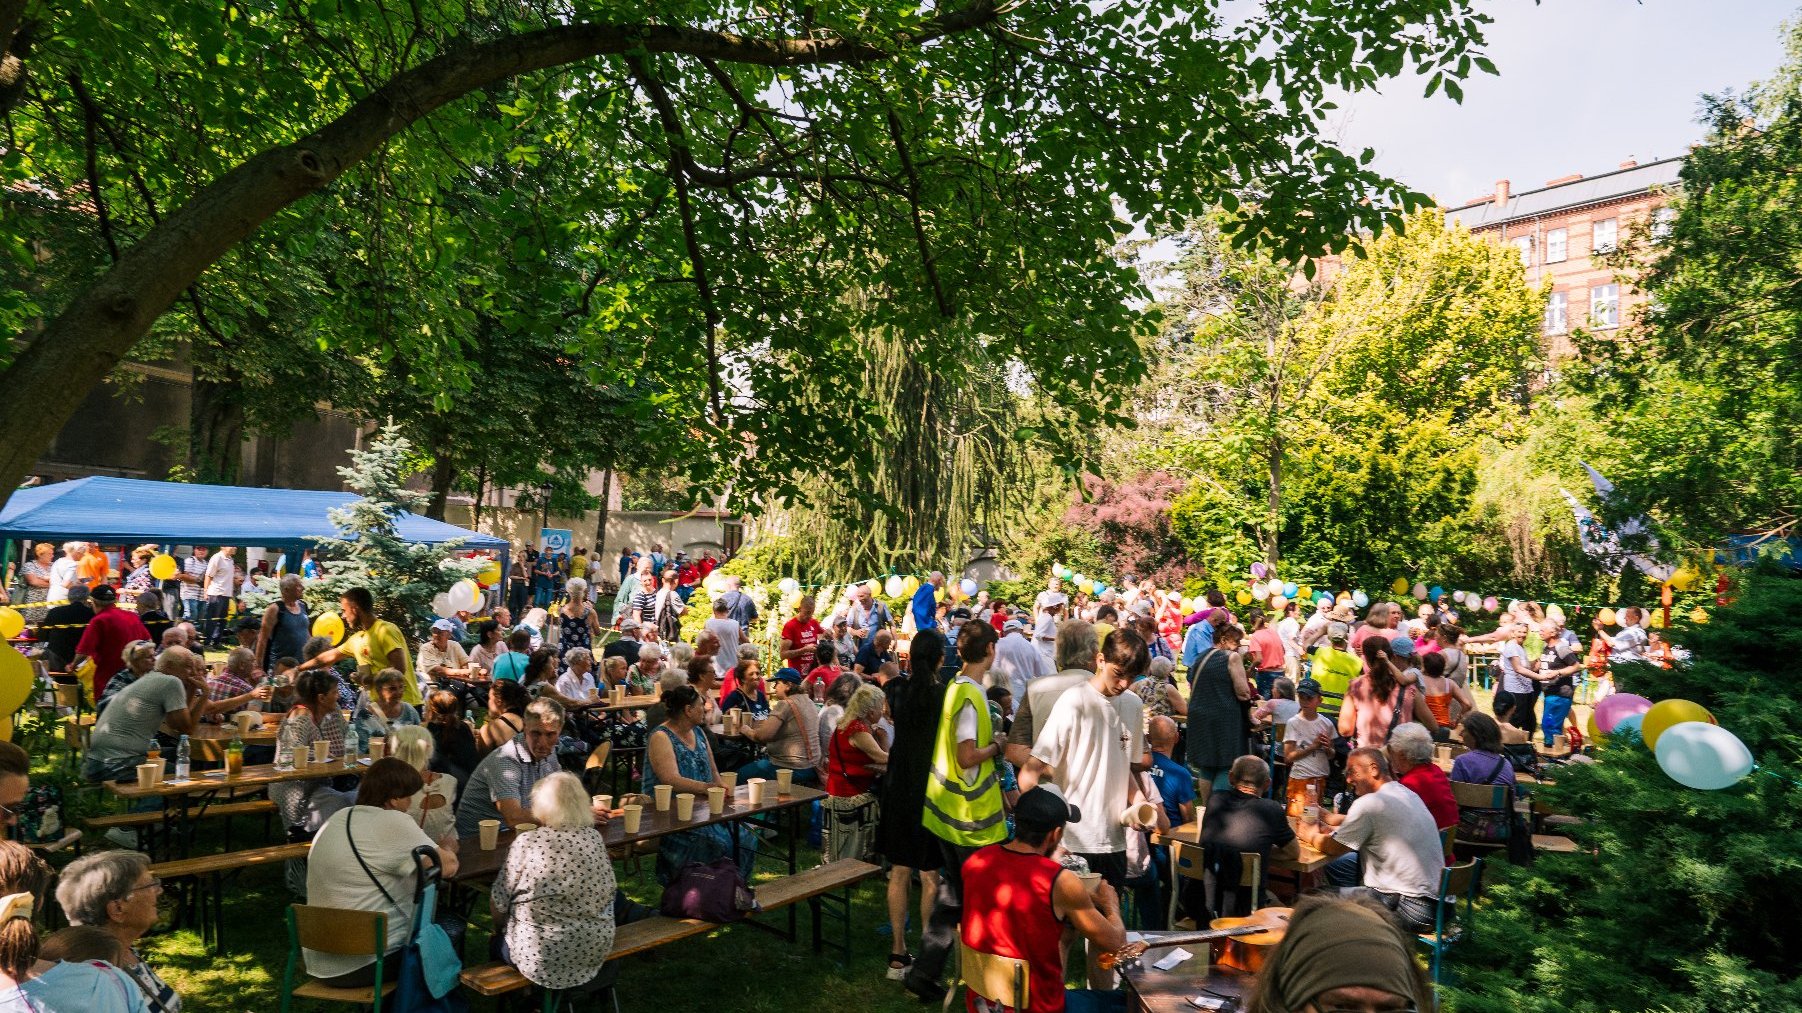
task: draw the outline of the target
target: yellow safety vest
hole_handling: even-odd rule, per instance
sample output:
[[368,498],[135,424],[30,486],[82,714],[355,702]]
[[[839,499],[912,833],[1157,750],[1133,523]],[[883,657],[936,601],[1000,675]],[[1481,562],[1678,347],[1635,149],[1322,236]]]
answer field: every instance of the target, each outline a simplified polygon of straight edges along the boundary
[[978,687],[964,679],[949,685],[944,700],[925,795],[923,825],[935,835],[954,844],[973,847],[1002,842],[1007,838],[1003,797],[994,759],[986,760],[977,766],[975,781],[967,784],[957,763],[956,715],[964,705],[974,706],[977,717],[977,741],[980,746],[993,740],[993,725],[986,698]]

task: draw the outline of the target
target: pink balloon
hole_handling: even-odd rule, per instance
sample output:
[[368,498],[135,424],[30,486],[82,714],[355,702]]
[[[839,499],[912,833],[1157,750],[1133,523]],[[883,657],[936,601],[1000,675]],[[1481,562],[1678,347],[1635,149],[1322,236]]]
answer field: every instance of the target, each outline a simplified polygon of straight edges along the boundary
[[1483,606],[1486,611],[1493,612],[1497,611],[1499,604],[1498,599],[1493,596],[1487,596],[1483,602]]
[[1252,564],[1250,569],[1251,573],[1254,578],[1261,579],[1265,577],[1268,571],[1266,564],[1260,561]]
[[1654,703],[1643,696],[1629,693],[1616,693],[1608,696],[1595,705],[1594,715],[1597,728],[1604,733],[1611,733],[1619,722],[1630,715],[1647,713]]

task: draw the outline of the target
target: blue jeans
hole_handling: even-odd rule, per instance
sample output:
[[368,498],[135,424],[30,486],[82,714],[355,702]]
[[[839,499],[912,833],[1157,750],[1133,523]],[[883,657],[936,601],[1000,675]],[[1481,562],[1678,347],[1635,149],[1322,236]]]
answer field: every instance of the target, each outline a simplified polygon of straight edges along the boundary
[[193,599],[181,599],[182,616],[185,621],[198,625],[204,621],[206,614],[206,602],[202,597]]
[[[774,781],[778,767],[766,756],[757,759],[739,769],[739,783],[746,783],[753,778],[761,778]],[[792,770],[792,783],[816,787],[819,783],[818,773],[812,768]]]
[[1262,670],[1255,672],[1255,681],[1260,697],[1267,699],[1271,698],[1274,681],[1279,677],[1283,676],[1284,672],[1280,669],[1273,670]]
[[1545,696],[1542,720],[1542,728],[1545,744],[1550,745],[1556,736],[1563,733],[1564,727],[1572,706],[1573,698],[1554,695]]
[[206,628],[204,632],[204,641],[209,644],[219,644],[223,642],[226,631],[226,622],[231,600],[231,596],[219,595],[209,595],[206,600]]
[[1361,880],[1358,853],[1354,851],[1337,857],[1329,861],[1323,872],[1324,879],[1333,886],[1343,888],[1360,886]]

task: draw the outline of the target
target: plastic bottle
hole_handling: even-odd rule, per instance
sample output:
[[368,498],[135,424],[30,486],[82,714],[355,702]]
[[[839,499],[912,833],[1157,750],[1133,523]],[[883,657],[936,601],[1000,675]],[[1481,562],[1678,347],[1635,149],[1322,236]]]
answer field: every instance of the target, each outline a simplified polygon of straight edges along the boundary
[[191,747],[189,736],[185,734],[180,737],[177,749],[174,777],[175,780],[185,780],[190,777],[191,763]]
[[161,760],[161,750],[159,741],[154,737],[149,740],[146,757],[146,762],[155,762]]
[[225,753],[225,766],[228,778],[237,776],[242,772],[245,744],[240,734],[235,736],[228,744]]

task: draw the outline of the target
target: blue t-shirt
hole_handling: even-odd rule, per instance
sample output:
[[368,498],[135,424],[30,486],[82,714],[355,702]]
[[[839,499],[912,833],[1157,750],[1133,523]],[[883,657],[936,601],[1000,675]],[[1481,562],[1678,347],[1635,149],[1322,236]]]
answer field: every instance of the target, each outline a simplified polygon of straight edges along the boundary
[[41,975],[0,993],[0,1013],[143,1013],[147,1008],[142,990],[122,971],[104,962],[93,961],[80,963],[60,962]]
[[1196,797],[1192,774],[1184,764],[1154,750],[1151,755],[1153,764],[1149,772],[1162,798],[1166,814],[1173,827],[1182,824],[1181,805],[1194,801]]
[[1197,675],[1199,661],[1214,646],[1215,630],[1212,624],[1206,620],[1201,620],[1190,627],[1185,637],[1183,645],[1182,660],[1187,673],[1188,681],[1192,687]]
[[929,582],[921,585],[910,601],[910,610],[917,632],[937,629],[937,587]]
[[492,679],[521,682],[529,660],[527,652],[510,651],[494,659]]

